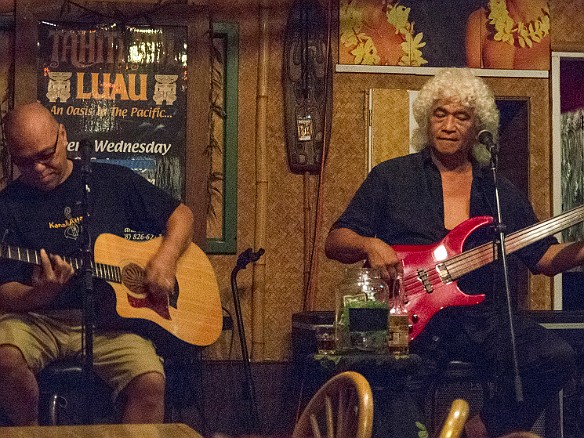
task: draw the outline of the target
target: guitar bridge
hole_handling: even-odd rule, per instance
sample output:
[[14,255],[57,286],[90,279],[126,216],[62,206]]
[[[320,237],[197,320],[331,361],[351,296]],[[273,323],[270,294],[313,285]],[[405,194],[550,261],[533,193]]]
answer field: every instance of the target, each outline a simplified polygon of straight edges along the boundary
[[417,272],[418,279],[421,281],[424,288],[427,293],[431,293],[433,292],[433,288],[428,275],[427,271],[423,269],[418,269]]
[[437,272],[438,272],[441,279],[444,284],[447,284],[453,281],[451,276],[445,264],[443,263],[439,263],[441,264],[436,265]]

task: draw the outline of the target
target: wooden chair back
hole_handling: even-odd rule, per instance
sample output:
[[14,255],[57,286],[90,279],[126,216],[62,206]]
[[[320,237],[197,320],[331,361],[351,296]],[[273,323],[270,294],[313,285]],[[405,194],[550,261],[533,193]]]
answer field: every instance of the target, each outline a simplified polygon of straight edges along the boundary
[[462,399],[455,399],[452,403],[450,410],[447,416],[440,433],[439,438],[457,438],[461,436],[464,429],[464,427],[469,415],[469,403]]
[[361,374],[351,371],[347,371],[336,375],[327,381],[311,399],[303,411],[294,428],[292,438],[305,438],[309,437],[320,438],[324,437],[331,438],[370,438],[372,434],[373,418],[373,398],[371,388],[367,380]]

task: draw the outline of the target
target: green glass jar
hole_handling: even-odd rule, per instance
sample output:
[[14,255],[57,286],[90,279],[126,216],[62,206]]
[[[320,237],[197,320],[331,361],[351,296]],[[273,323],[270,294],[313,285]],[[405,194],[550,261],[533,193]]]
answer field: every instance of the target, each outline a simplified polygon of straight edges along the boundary
[[335,328],[337,345],[336,349],[341,352],[352,351],[352,350],[382,353],[387,352],[387,343],[389,288],[382,278],[378,269],[348,267],[345,271],[344,280],[336,287]]

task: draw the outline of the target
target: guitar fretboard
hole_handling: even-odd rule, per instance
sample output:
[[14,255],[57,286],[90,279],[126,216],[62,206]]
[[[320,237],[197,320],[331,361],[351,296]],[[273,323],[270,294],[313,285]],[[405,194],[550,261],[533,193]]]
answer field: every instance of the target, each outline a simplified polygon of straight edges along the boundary
[[[0,249],[1,253],[0,258],[8,259],[41,266],[40,251],[5,244],[1,244]],[[91,265],[93,276],[97,278],[112,282],[121,283],[122,279],[121,270],[118,266],[114,266],[106,264],[92,262]],[[77,271],[83,268],[83,262],[81,258],[69,257],[61,257]]]
[[[584,220],[584,206],[580,206],[567,211],[557,216],[509,234],[505,239],[506,245],[506,253],[510,254],[544,238],[551,236]],[[484,244],[453,257],[444,263],[452,279],[455,280],[459,278],[463,275],[475,270],[495,260],[496,256],[493,251],[493,244]]]

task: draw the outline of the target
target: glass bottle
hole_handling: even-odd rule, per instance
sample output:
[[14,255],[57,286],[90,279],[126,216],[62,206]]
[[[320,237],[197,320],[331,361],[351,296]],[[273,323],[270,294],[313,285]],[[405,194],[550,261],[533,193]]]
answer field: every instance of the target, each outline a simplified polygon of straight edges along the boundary
[[337,350],[342,351],[356,350],[381,353],[387,351],[387,335],[389,288],[381,277],[379,270],[371,268],[359,268],[351,267],[346,269],[344,277],[336,290],[335,326],[337,346]]
[[389,309],[389,317],[387,341],[389,353],[395,356],[403,356],[409,354],[409,317],[405,302],[406,299],[402,276],[400,274],[393,282],[393,290],[390,298]]

